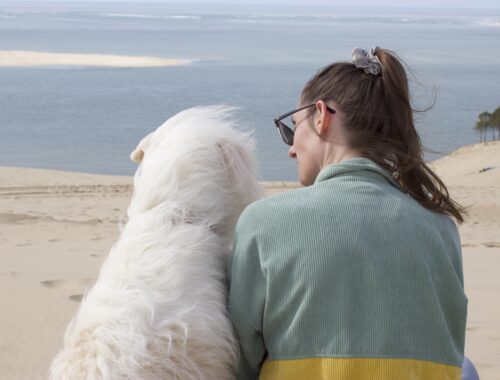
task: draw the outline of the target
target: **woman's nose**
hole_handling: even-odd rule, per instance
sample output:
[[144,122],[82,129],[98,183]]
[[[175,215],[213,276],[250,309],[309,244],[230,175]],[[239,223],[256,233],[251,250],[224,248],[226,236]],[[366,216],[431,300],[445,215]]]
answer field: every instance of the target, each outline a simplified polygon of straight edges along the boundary
[[296,153],[293,145],[289,147],[288,153],[289,157],[290,157],[295,159],[296,157]]

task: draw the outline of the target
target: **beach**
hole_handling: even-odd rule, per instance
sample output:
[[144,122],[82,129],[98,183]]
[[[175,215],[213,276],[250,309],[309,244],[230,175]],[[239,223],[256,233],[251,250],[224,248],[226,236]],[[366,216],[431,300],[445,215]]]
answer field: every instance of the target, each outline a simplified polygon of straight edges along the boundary
[[[97,278],[100,266],[120,232],[118,223],[124,217],[132,192],[132,176],[111,176],[30,168],[0,167],[0,303],[2,307],[0,314],[0,377],[7,379],[45,379],[51,360],[61,346],[64,332],[68,323],[77,310],[83,293]],[[500,141],[465,146],[430,164],[448,187],[451,197],[469,209],[465,224],[459,226],[463,250],[465,289],[469,300],[466,354],[477,366],[481,379],[500,379],[500,279],[497,272],[500,267]],[[265,182],[266,194],[269,195],[299,187],[295,182]]]

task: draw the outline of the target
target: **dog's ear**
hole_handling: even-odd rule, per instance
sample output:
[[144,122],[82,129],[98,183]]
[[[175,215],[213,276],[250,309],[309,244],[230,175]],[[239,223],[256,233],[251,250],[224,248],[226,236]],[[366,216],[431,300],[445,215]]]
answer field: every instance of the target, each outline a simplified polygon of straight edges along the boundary
[[149,143],[153,133],[150,133],[142,139],[134,150],[130,155],[130,159],[134,162],[137,163],[141,163],[144,157],[144,155],[149,145]]
[[136,163],[141,163],[143,159],[144,155],[144,151],[141,149],[137,148],[131,153],[130,158],[131,160]]

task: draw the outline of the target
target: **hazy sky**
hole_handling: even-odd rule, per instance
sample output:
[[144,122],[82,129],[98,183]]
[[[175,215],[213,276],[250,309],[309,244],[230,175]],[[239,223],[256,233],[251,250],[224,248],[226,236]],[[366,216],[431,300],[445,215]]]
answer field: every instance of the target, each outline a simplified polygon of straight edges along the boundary
[[[309,6],[316,4],[344,7],[352,7],[365,6],[371,9],[378,6],[383,7],[414,7],[463,8],[491,8],[500,9],[500,0],[476,0],[472,2],[469,0],[413,0],[406,1],[396,0],[380,0],[376,1],[358,0],[301,0],[271,0],[273,1],[265,0],[98,0],[100,1],[92,0],[87,2],[138,3],[138,4],[147,2],[158,3],[173,3],[186,4],[193,3],[208,4],[212,3],[237,4],[265,4],[272,5],[289,4]],[[59,0],[61,2],[80,2],[84,0]],[[29,0],[38,3],[47,2],[47,0]],[[52,0],[51,3],[58,0]]]

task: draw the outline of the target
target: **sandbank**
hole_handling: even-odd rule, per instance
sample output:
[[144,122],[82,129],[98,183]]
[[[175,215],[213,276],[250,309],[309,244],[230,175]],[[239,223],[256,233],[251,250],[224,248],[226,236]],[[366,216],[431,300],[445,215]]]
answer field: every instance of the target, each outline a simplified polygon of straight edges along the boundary
[[187,59],[170,59],[155,57],[133,56],[112,55],[104,54],[85,54],[63,53],[24,51],[12,51],[0,50],[0,67],[16,67],[51,66],[89,66],[104,67],[127,68],[154,67],[160,67],[184,65],[192,62]]

